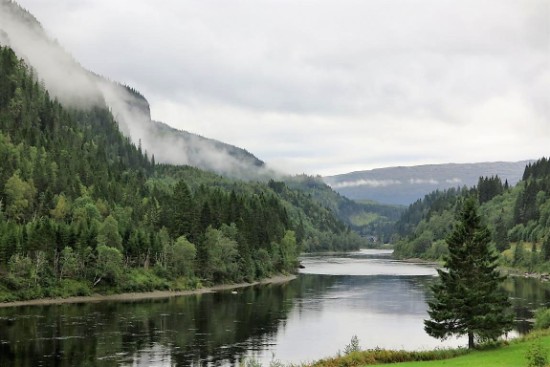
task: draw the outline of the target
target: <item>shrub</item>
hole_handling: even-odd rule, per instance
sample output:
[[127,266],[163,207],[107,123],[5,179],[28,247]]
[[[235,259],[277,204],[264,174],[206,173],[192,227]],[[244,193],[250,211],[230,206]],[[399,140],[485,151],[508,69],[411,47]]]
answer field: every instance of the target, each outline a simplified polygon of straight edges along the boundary
[[63,279],[54,287],[50,288],[49,295],[51,297],[60,298],[64,298],[76,296],[88,296],[92,293],[91,290],[90,285],[88,282],[71,279]]
[[548,363],[548,350],[539,343],[535,342],[530,345],[528,349],[526,354],[526,358],[528,363],[527,366],[530,367],[545,367]]
[[324,359],[313,364],[312,367],[351,367],[369,365],[391,363],[419,361],[427,361],[447,359],[466,354],[470,351],[467,349],[438,349],[431,351],[412,351],[414,352],[403,351],[387,350],[378,348],[364,351],[355,351],[343,356]]
[[349,354],[353,352],[356,352],[360,351],[359,340],[357,336],[358,335],[353,335],[351,339],[350,344],[346,345],[344,352],[345,354]]
[[147,270],[143,269],[131,269],[127,274],[124,280],[121,284],[122,290],[126,292],[144,292],[156,290],[164,290],[168,289],[168,282],[158,276],[152,271]]
[[189,278],[185,277],[180,277],[175,279],[170,282],[169,289],[172,291],[182,291],[198,289],[202,288],[202,285],[199,278],[193,277]]
[[246,359],[241,360],[239,366],[242,367],[262,367],[262,365],[258,360],[251,358],[253,359],[244,358]]
[[535,312],[535,326],[534,324],[535,329],[546,329],[550,327],[550,308],[546,308],[544,309],[540,309]]

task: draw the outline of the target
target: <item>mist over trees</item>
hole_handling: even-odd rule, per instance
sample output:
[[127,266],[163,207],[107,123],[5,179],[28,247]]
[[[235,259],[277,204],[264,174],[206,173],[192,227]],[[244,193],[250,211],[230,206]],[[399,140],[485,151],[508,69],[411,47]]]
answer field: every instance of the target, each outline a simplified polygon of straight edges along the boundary
[[189,289],[203,284],[250,281],[279,273],[293,272],[297,265],[297,256],[302,249],[356,249],[363,242],[334,216],[331,211],[313,202],[302,192],[290,189],[282,182],[261,183],[236,181],[190,167],[155,164],[153,158],[120,133],[117,122],[106,108],[93,107],[86,109],[66,108],[52,98],[29,67],[9,48],[1,47],[0,55],[0,191],[0,300],[7,300],[89,294],[98,291],[142,291],[156,289]]
[[245,150],[216,140],[206,138],[186,131],[176,130],[161,122],[152,120],[149,103],[143,95],[133,88],[107,79],[86,69],[56,41],[51,39],[35,17],[12,0],[0,0],[0,45],[7,45],[32,68],[52,98],[58,101],[67,108],[76,109],[108,109],[114,117],[121,133],[150,156],[154,156],[156,162],[171,164],[190,165],[239,179],[256,179],[277,175],[264,162]]

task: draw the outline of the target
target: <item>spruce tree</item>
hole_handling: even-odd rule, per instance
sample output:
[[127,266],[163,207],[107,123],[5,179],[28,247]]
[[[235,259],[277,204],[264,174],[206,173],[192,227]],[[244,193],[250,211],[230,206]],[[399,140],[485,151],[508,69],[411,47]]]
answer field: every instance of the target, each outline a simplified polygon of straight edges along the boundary
[[541,253],[542,251],[542,256],[544,261],[549,261],[550,259],[550,233],[548,233],[544,239],[542,246]]
[[444,339],[452,335],[468,335],[468,348],[475,348],[475,338],[483,340],[495,339],[512,329],[513,321],[513,316],[510,309],[510,303],[506,294],[499,286],[505,277],[501,276],[496,268],[497,255],[489,246],[491,239],[490,233],[486,226],[481,223],[481,219],[477,212],[477,204],[474,198],[470,198],[465,201],[461,210],[458,215],[458,221],[453,231],[446,240],[449,250],[443,269],[438,269],[439,279],[432,287],[434,298],[429,304],[428,312],[430,319],[425,321],[425,329],[428,334],[434,337]]

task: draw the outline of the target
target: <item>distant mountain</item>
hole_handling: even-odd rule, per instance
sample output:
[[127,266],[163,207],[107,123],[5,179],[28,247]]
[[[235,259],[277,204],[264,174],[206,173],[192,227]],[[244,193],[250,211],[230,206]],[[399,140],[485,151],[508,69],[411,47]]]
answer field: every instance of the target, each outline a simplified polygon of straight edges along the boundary
[[316,177],[304,175],[297,175],[299,176],[287,177],[284,180],[287,186],[293,189],[301,191],[308,195],[313,201],[330,210],[336,214],[342,221],[352,229],[364,237],[383,243],[389,241],[392,233],[394,223],[398,220],[406,208],[399,206],[386,205],[370,201],[354,201],[347,198],[332,189],[318,176]]
[[323,177],[324,181],[336,191],[353,200],[373,200],[384,204],[401,205],[408,205],[423,197],[434,190],[442,190],[453,187],[472,186],[476,185],[481,176],[488,177],[498,175],[503,181],[507,180],[510,185],[515,185],[521,178],[526,165],[533,161],[527,160],[516,162],[492,162],[461,164],[439,164],[404,167],[393,167],[354,172],[345,174]]
[[154,155],[156,162],[193,166],[230,177],[247,179],[260,177],[271,172],[265,168],[265,163],[245,150],[216,140],[205,138],[189,132],[177,130],[163,123],[151,120],[149,104],[145,97],[134,89],[106,79],[85,69],[56,42],[49,38],[41,25],[34,16],[11,0],[0,0],[0,45],[9,46],[33,68],[48,90],[51,96],[60,101],[63,105],[78,109],[97,107],[108,107],[114,116],[122,133],[149,155]]

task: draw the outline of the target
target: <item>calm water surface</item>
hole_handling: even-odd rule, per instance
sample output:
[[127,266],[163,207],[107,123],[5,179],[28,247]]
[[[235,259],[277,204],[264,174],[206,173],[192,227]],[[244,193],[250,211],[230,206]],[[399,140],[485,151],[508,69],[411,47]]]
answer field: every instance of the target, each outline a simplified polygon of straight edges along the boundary
[[[238,290],[236,294],[230,291],[165,299],[128,302],[109,302],[0,309],[0,366],[166,366],[233,365],[245,357],[267,362],[274,358],[286,362],[297,363],[334,355],[348,344],[353,335],[357,335],[363,348],[385,348],[422,349],[466,344],[465,339],[450,339],[443,343],[426,335],[423,329],[429,285],[436,279],[436,272],[433,266],[393,261],[389,251],[363,250],[357,253],[342,255],[304,256],[301,261],[305,266],[298,279],[285,284],[258,286]],[[518,319],[516,334],[527,331],[531,325],[526,321],[532,317],[531,310],[550,302],[550,285],[532,279],[512,278],[504,285],[511,296]]]

